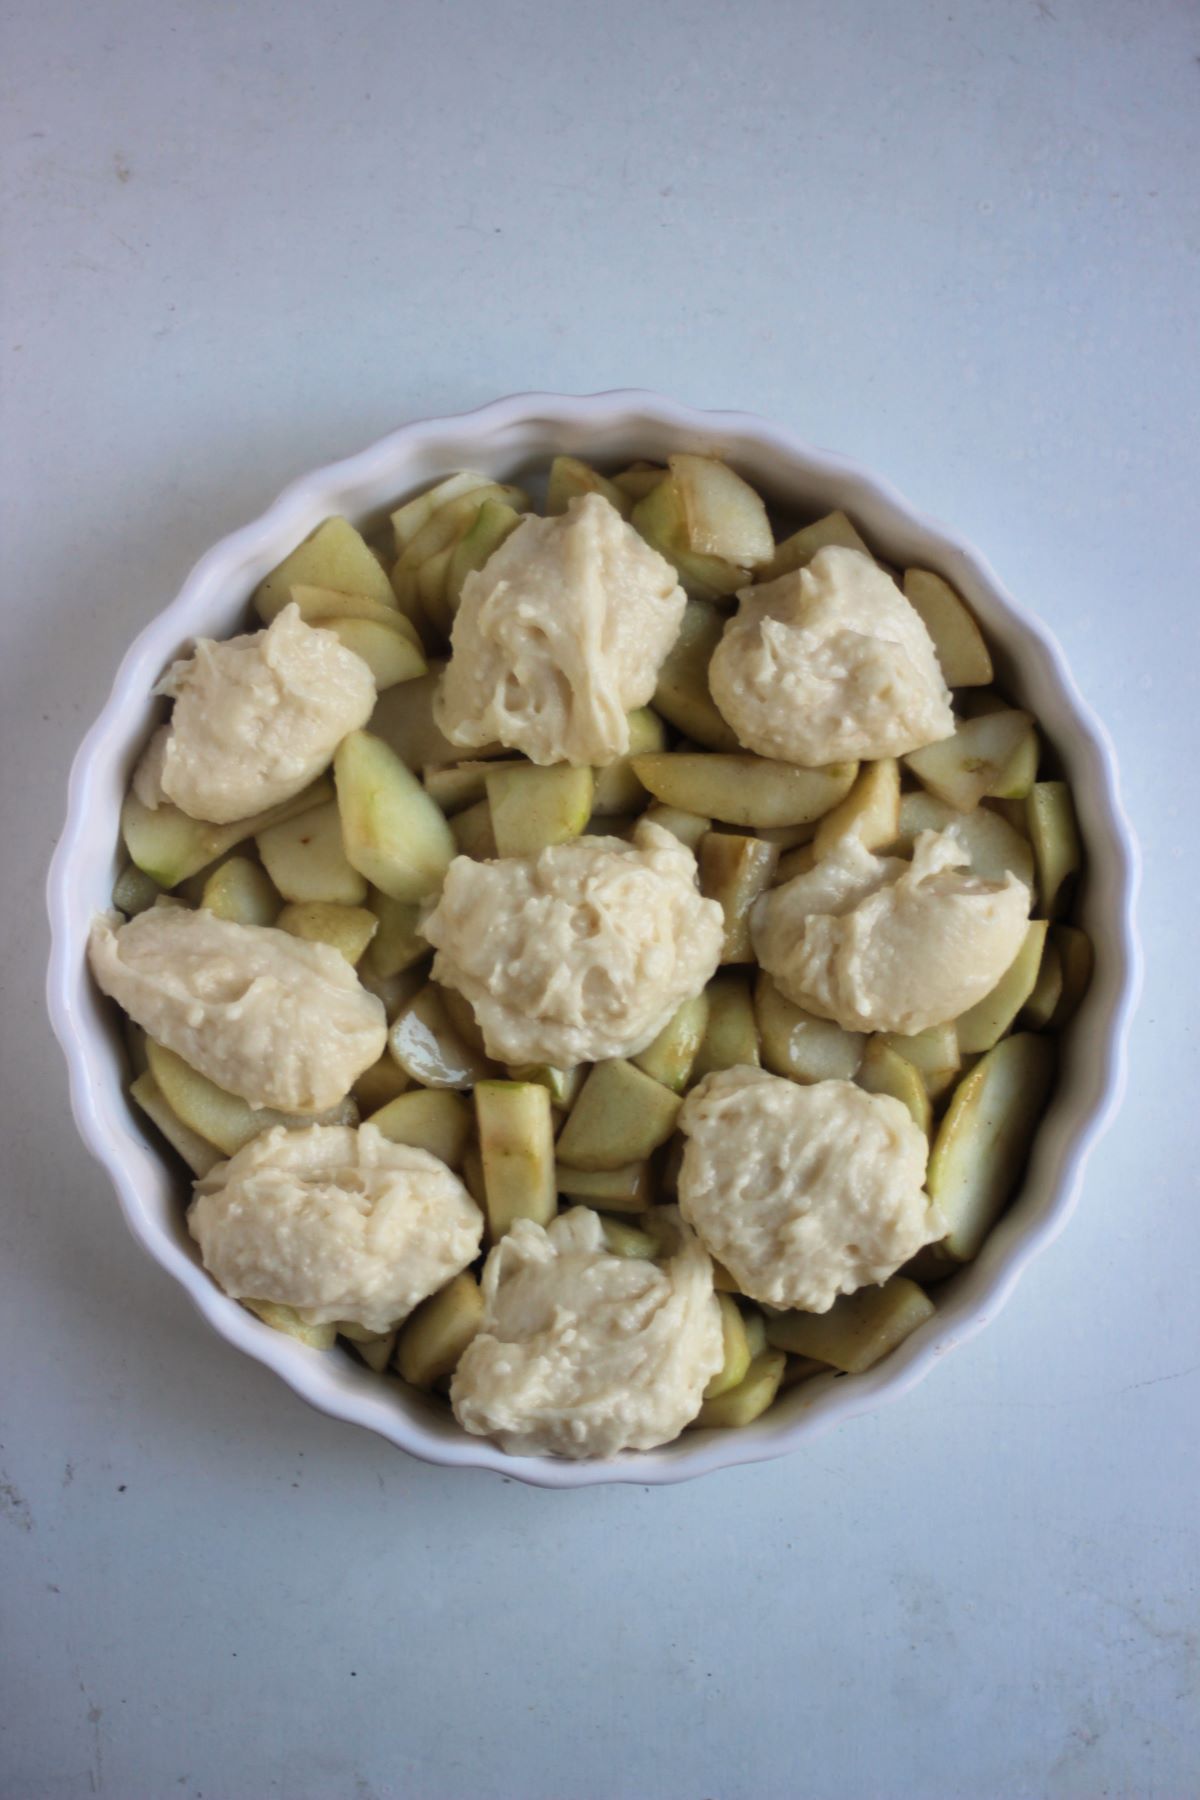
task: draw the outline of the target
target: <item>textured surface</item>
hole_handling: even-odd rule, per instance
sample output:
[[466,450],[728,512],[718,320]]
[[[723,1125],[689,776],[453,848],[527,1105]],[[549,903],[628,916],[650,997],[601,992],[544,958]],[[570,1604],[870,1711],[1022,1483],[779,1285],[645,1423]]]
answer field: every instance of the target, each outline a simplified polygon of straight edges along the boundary
[[[1189,989],[1198,705],[1194,537],[1200,36],[1192,9],[1165,0],[840,7],[459,5],[283,7],[13,0],[4,33],[5,134],[3,751],[11,847],[3,862],[5,1179],[0,1360],[5,1371],[0,1546],[6,1662],[0,1792],[10,1796],[502,1797],[983,1796],[1179,1796],[1200,1767],[1195,1421],[1200,1345],[1190,1284],[1198,1250],[1195,985]],[[269,1376],[215,1340],[134,1247],[66,1122],[61,1061],[41,1017],[41,882],[75,742],[102,702],[120,652],[212,539],[255,514],[290,477],[414,417],[528,386],[581,390],[642,383],[702,404],[755,408],[858,457],[969,535],[1060,633],[1084,691],[1114,730],[1148,867],[1143,919],[1150,959],[1128,1107],[1093,1165],[1077,1217],[995,1325],[908,1399],[788,1460],[681,1488],[551,1494],[425,1468],[307,1411]]]

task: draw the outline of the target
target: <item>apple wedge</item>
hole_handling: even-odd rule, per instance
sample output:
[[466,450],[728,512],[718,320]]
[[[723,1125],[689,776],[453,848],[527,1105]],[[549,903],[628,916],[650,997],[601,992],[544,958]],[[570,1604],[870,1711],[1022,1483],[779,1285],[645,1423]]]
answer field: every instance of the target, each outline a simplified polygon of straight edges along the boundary
[[349,862],[343,843],[343,813],[338,801],[332,801],[259,833],[256,840],[260,856],[273,884],[285,901],[296,902],[316,901],[358,906],[367,898],[367,879]]
[[382,739],[362,730],[350,733],[340,743],[333,762],[345,855],[351,866],[384,893],[397,900],[415,903],[437,892],[456,849],[447,820],[405,764]]
[[865,1041],[862,1034],[846,1031],[832,1021],[821,1019],[799,1007],[782,994],[765,970],[756,979],[754,1002],[763,1065],[773,1073],[806,1084],[832,1079],[853,1080],[861,1064]]
[[629,517],[634,502],[629,493],[579,459],[569,455],[559,455],[552,460],[548,478],[545,511],[547,517],[566,513],[571,500],[593,493],[601,494],[625,519]]
[[286,905],[278,915],[277,927],[305,941],[325,943],[336,949],[352,965],[357,965],[378,930],[378,920],[373,912],[362,906],[316,901],[308,901]]
[[677,639],[660,667],[653,708],[692,741],[713,751],[738,752],[741,744],[711,697],[708,679],[709,662],[724,631],[726,616],[711,601],[688,600]]
[[770,560],[775,552],[774,539],[764,502],[755,489],[722,460],[711,456],[682,453],[669,456],[668,464],[681,505],[687,550],[752,570]]
[[850,520],[842,511],[835,511],[798,530],[776,546],[769,561],[756,571],[756,580],[761,583],[773,580],[806,566],[820,549],[831,546],[853,549],[869,556],[870,551]]
[[949,1226],[940,1248],[957,1262],[972,1261],[1014,1193],[1053,1081],[1056,1054],[1052,1042],[1042,1035],[1022,1033],[1003,1039],[981,1059],[956,1088],[934,1142],[927,1179],[928,1191],[940,1208]]
[[220,825],[194,820],[168,802],[150,810],[131,789],[122,805],[121,830],[131,861],[163,889],[170,889],[209,866],[240,843],[267,828],[302,813],[333,796],[330,783],[323,777],[292,799],[242,821]]
[[564,1162],[576,1168],[597,1170],[618,1168],[629,1163],[644,1160],[672,1134],[681,1102],[679,1096],[628,1061],[616,1060],[597,1063],[588,1076],[560,1136],[557,1153]]
[[580,836],[592,812],[594,780],[591,768],[575,768],[563,763],[541,768],[530,763],[494,769],[486,775],[486,789],[497,855],[503,857],[533,856],[546,847],[565,843]]
[[921,618],[932,641],[946,685],[953,688],[986,686],[993,678],[992,660],[982,633],[965,603],[945,579],[931,570],[910,567],[903,574],[903,593]]
[[393,588],[383,567],[360,533],[343,517],[335,516],[326,520],[261,582],[252,600],[262,622],[267,625],[289,602],[294,584],[328,588],[347,595],[363,596],[394,608]]
[[857,773],[857,764],[848,762],[810,770],[750,755],[667,753],[634,756],[631,766],[644,787],[660,802],[724,822],[745,827],[767,827],[804,823],[821,817],[849,793]]
[[439,1382],[452,1375],[465,1350],[481,1328],[484,1314],[484,1304],[479,1284],[470,1273],[464,1272],[418,1306],[400,1329],[393,1365],[403,1380],[422,1390],[430,1390]]
[[557,1211],[553,1125],[549,1093],[541,1084],[486,1080],[475,1087],[474,1101],[484,1185],[485,1205],[489,1241],[495,1245],[517,1219],[529,1218],[545,1226]]
[[826,1313],[767,1312],[766,1333],[769,1343],[790,1354],[808,1357],[851,1374],[865,1372],[935,1314],[935,1306],[915,1282],[896,1274],[881,1286],[865,1288],[837,1299]]
[[1004,792],[1006,772],[1035,732],[1033,718],[1023,711],[1003,710],[960,721],[953,736],[909,753],[903,761],[929,791],[964,814],[973,810],[987,795]]
[[893,842],[899,831],[900,809],[900,770],[895,759],[886,758],[863,765],[853,787],[843,800],[820,820],[812,841],[814,859],[821,860],[843,836],[855,836],[867,850],[879,850]]
[[425,1150],[455,1171],[461,1170],[467,1144],[474,1126],[470,1104],[460,1093],[450,1090],[413,1089],[396,1097],[364,1121],[377,1129],[392,1142]]

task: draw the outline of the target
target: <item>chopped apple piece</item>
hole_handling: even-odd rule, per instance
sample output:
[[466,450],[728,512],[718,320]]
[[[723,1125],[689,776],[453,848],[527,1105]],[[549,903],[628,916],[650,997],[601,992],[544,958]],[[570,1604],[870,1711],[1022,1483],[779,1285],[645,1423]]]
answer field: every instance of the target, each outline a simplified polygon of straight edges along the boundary
[[1061,1003],[1063,991],[1063,967],[1058,948],[1052,934],[1045,943],[1036,981],[1021,1010],[1018,1023],[1030,1029],[1041,1030],[1049,1029]]
[[612,1060],[594,1065],[559,1136],[558,1156],[571,1167],[589,1170],[615,1169],[629,1163],[643,1160],[672,1134],[681,1103],[679,1096],[628,1061]]
[[1082,848],[1070,789],[1064,781],[1045,781],[1033,785],[1027,800],[1028,827],[1037,868],[1038,888],[1042,907],[1049,918],[1056,918],[1065,908],[1071,878],[1078,873],[1082,860]]
[[734,1066],[760,1066],[758,1029],[748,976],[739,971],[731,969],[715,976],[706,989],[709,1011],[705,1033],[692,1070],[692,1084],[696,1083],[708,1073]]
[[292,902],[322,901],[357,906],[367,898],[367,881],[348,859],[343,843],[343,818],[338,804],[332,801],[258,834],[256,841],[265,868],[280,895]]
[[466,750],[451,743],[436,724],[433,714],[433,704],[437,686],[445,667],[443,661],[432,661],[425,675],[387,691],[379,697],[369,725],[371,732],[384,740],[409,768],[415,770],[458,764],[466,759],[476,761],[510,754],[499,744]]
[[271,826],[305,812],[332,797],[332,786],[323,777],[292,799],[246,819],[221,826],[193,819],[167,802],[154,809],[146,808],[131,789],[126,795],[121,814],[121,831],[132,862],[165,889],[173,888],[210,865],[246,839]]
[[899,832],[900,802],[900,770],[896,759],[887,758],[863,764],[854,785],[844,799],[819,821],[812,842],[814,860],[821,860],[844,836],[855,836],[868,850],[877,851],[893,843]]
[[651,1260],[660,1254],[661,1246],[658,1237],[621,1219],[600,1215],[606,1249],[612,1254],[632,1259]]
[[750,939],[749,920],[752,906],[771,884],[779,857],[777,847],[756,837],[712,831],[701,841],[698,858],[701,892],[721,905],[725,921],[725,936],[720,959],[722,963],[751,963],[755,960]]
[[455,1170],[460,1170],[473,1123],[470,1105],[459,1093],[449,1090],[412,1089],[392,1099],[366,1120],[392,1142],[424,1150]]
[[430,796],[448,817],[486,800],[486,775],[490,769],[525,766],[521,761],[507,762],[468,761],[454,765],[426,767],[423,772],[423,785]]
[[786,1357],[778,1351],[768,1350],[751,1362],[743,1379],[738,1385],[711,1399],[705,1399],[694,1422],[695,1428],[738,1428],[748,1425],[765,1413],[775,1400],[786,1367]]
[[391,513],[390,519],[394,536],[395,554],[399,557],[423,527],[441,507],[467,493],[494,485],[490,476],[471,471],[462,471],[448,477],[418,495]]
[[318,901],[291,903],[282,909],[276,921],[278,928],[304,940],[325,943],[338,950],[351,965],[358,963],[378,930],[378,920],[375,914],[365,907]]
[[701,816],[654,802],[642,815],[647,822],[656,824],[670,832],[695,852],[705,834],[711,829],[712,821]]
[[336,752],[334,768],[345,853],[350,864],[371,883],[393,899],[414,903],[438,891],[455,850],[454,840],[444,815],[422,788],[417,779],[385,742],[364,731],[355,731],[343,739]]
[[758,493],[727,464],[715,457],[683,453],[670,456],[669,467],[682,508],[686,546],[691,552],[714,557],[750,570],[769,561],[775,552],[774,540],[764,503]]
[[493,1065],[468,1045],[454,1028],[447,1013],[442,991],[430,982],[419,991],[398,1014],[389,1031],[389,1049],[392,1056],[411,1078],[425,1087],[443,1089],[467,1089],[494,1075]]
[[915,1066],[876,1036],[868,1038],[857,1076],[858,1083],[869,1093],[889,1096],[898,1100],[905,1106],[920,1129],[928,1135],[931,1127],[932,1112],[930,1098],[920,1075]]
[[409,1089],[412,1080],[386,1052],[379,1060],[364,1071],[355,1083],[352,1092],[361,1114],[365,1118],[381,1110],[391,1101]]
[[1034,882],[1034,857],[1028,841],[1000,814],[986,806],[963,814],[928,792],[915,792],[901,795],[898,838],[893,848],[900,854],[910,854],[916,836],[923,830],[944,831],[952,827],[967,854],[971,871],[986,881],[1003,882],[1009,870],[1032,889]]
[[545,1226],[557,1212],[553,1126],[549,1093],[539,1084],[487,1080],[475,1087],[475,1110],[482,1164],[488,1237],[494,1245],[519,1218],[529,1218]]
[[411,968],[430,953],[430,946],[416,927],[421,910],[417,903],[394,900],[373,887],[369,893],[367,903],[378,922],[378,929],[371,939],[367,962],[373,974],[385,980]]
[[368,665],[375,680],[377,692],[423,675],[427,670],[427,662],[423,651],[401,627],[409,622],[398,614],[395,624],[364,618],[323,616],[312,621],[314,627],[331,631],[344,646]]
[[1031,920],[1017,955],[994,989],[955,1021],[960,1051],[965,1054],[977,1054],[991,1049],[1008,1031],[1033,992],[1044,952],[1048,927],[1045,920]]
[[931,1100],[936,1102],[954,1083],[961,1066],[961,1057],[954,1023],[946,1023],[913,1035],[890,1033],[877,1034],[877,1042],[894,1051],[914,1066],[921,1077]]
[[131,918],[152,907],[162,892],[158,883],[135,864],[131,863],[125,866],[114,885],[112,896],[112,905]]
[[510,1079],[519,1082],[531,1082],[545,1087],[550,1095],[552,1106],[563,1112],[568,1112],[574,1104],[585,1078],[585,1068],[581,1065],[566,1070],[545,1064],[528,1064],[508,1066],[507,1073]]
[[708,680],[709,663],[724,630],[726,617],[712,602],[692,599],[687,604],[676,641],[660,667],[653,705],[656,711],[695,742],[713,751],[739,752],[739,740],[712,700]]
[[488,499],[483,502],[469,527],[453,549],[447,566],[444,589],[445,606],[448,619],[447,634],[459,607],[464,583],[468,575],[482,570],[496,550],[503,544],[521,522],[522,514],[511,505],[497,499]]
[[910,567],[904,572],[903,589],[905,596],[920,616],[932,641],[947,687],[958,688],[986,686],[993,678],[992,660],[982,633],[965,603],[945,579],[933,571]]
[[771,581],[807,565],[820,549],[830,546],[848,548],[870,555],[869,549],[849,519],[843,512],[835,511],[802,528],[777,545],[770,560],[756,572],[758,582]]
[[222,1152],[180,1119],[166,1101],[152,1073],[147,1068],[130,1085],[130,1095],[197,1178],[207,1174],[222,1158]]
[[493,860],[498,856],[491,809],[486,799],[455,814],[449,823],[457,853],[479,861]]
[[702,993],[683,1002],[666,1026],[646,1049],[631,1059],[637,1067],[673,1092],[680,1093],[686,1088],[707,1027],[709,1008],[707,992]]
[[607,500],[624,518],[628,518],[634,501],[625,489],[602,475],[585,463],[570,455],[559,455],[553,459],[549,472],[545,510],[547,517],[566,513],[571,500],[592,493],[597,493]]
[[612,477],[613,485],[626,494],[634,505],[667,477],[668,471],[665,466],[639,461]]
[[279,1332],[294,1338],[308,1347],[320,1350],[332,1349],[336,1340],[337,1328],[333,1323],[311,1323],[304,1320],[293,1308],[276,1302],[254,1299],[242,1299],[241,1304],[264,1324]]
[[1014,1192],[1051,1087],[1055,1061],[1053,1044],[1043,1036],[1024,1033],[1005,1038],[984,1056],[957,1087],[936,1137],[928,1171],[928,1189],[948,1222],[948,1233],[941,1242],[945,1253],[962,1263],[973,1259]]
[[881,1286],[864,1288],[838,1298],[827,1312],[820,1314],[797,1312],[768,1312],[766,1323],[767,1342],[791,1354],[804,1356],[852,1374],[862,1373],[883,1358],[936,1313],[934,1305],[915,1282],[896,1274]]
[[1026,740],[1036,734],[1030,714],[1010,709],[960,721],[953,736],[909,753],[903,760],[926,788],[960,812],[969,813],[990,793],[1001,792],[1005,772],[1019,755]]
[[247,857],[233,856],[220,863],[205,881],[199,904],[221,918],[248,925],[270,926],[276,922],[280,908],[280,897],[264,869]]
[[592,815],[605,816],[637,813],[645,803],[648,795],[631,767],[631,758],[638,754],[665,750],[667,739],[663,721],[647,707],[628,714],[629,750],[611,763],[595,770],[595,787],[591,805]]
[[293,585],[324,587],[345,594],[362,596],[393,607],[395,598],[386,572],[360,533],[343,517],[331,517],[324,522],[262,581],[254,594],[254,605],[264,624],[268,624],[290,602]]
[[486,776],[486,787],[497,854],[501,857],[535,856],[540,850],[578,838],[586,825],[592,810],[594,779],[591,768],[576,768],[563,763],[541,768],[530,763],[497,769]]
[[607,1211],[627,1213],[643,1213],[652,1205],[654,1197],[650,1165],[646,1160],[604,1170],[579,1170],[559,1162],[556,1171],[557,1191],[568,1199]]
[[844,1030],[834,1022],[817,1017],[788,1001],[764,970],[757,977],[754,1000],[763,1064],[773,1073],[806,1084],[832,1079],[852,1080],[860,1067],[865,1041],[862,1034]]
[[1062,995],[1051,1022],[1053,1029],[1061,1029],[1074,1014],[1090,983],[1094,964],[1094,948],[1085,931],[1067,925],[1055,924],[1051,929],[1051,939],[1059,957],[1062,969]]
[[856,763],[839,763],[812,770],[749,755],[667,753],[636,756],[631,763],[640,781],[657,800],[737,826],[764,827],[801,823],[821,817],[848,793],[858,772]]
[[751,1350],[743,1316],[735,1300],[729,1294],[718,1294],[724,1345],[724,1361],[722,1367],[710,1379],[704,1390],[704,1400],[710,1400],[738,1386],[747,1374],[751,1360]]
[[634,505],[630,522],[651,546],[675,566],[681,584],[690,597],[714,599],[733,594],[750,580],[746,566],[733,564],[726,558],[697,550],[688,541],[688,521],[679,484],[674,475],[669,475]]
[[462,1355],[481,1327],[484,1314],[484,1303],[478,1283],[471,1274],[464,1272],[418,1306],[400,1329],[395,1355],[395,1367],[403,1380],[420,1389],[429,1390],[440,1380],[452,1375]]
[[348,1099],[326,1113],[313,1116],[292,1115],[268,1108],[254,1109],[238,1096],[221,1089],[164,1046],[148,1038],[146,1048],[149,1069],[167,1105],[187,1127],[229,1157],[262,1131],[279,1125],[294,1129],[315,1124],[357,1124],[358,1108]]

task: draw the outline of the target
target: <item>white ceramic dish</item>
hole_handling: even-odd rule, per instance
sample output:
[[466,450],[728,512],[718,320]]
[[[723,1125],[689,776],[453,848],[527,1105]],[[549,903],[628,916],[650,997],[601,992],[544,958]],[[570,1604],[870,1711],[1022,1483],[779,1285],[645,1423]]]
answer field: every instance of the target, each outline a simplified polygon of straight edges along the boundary
[[[1059,646],[1046,628],[1008,595],[982,557],[948,529],[912,510],[892,488],[845,458],[812,448],[784,429],[745,414],[691,410],[645,391],[622,391],[584,397],[521,394],[459,416],[407,425],[366,450],[296,481],[261,518],[218,543],[193,569],[175,600],[141,633],[120,666],[109,701],[79,750],[70,779],[68,815],[47,882],[53,942],[47,990],[51,1020],[68,1060],[73,1111],[84,1141],[109,1174],[133,1235],[178,1281],[220,1336],[277,1372],[298,1394],[328,1414],[365,1426],[431,1463],[495,1470],[535,1485],[563,1488],[610,1482],[667,1483],[793,1451],[821,1430],[905,1393],[943,1356],[983,1327],[1010,1296],[1025,1266],[1058,1235],[1077,1201],[1087,1157],[1118,1106],[1125,1080],[1126,1034],[1141,972],[1133,912],[1138,876],[1136,844],[1120,803],[1112,744],[1076,689]],[[937,1290],[938,1314],[882,1364],[861,1377],[820,1377],[787,1394],[766,1417],[741,1431],[689,1433],[665,1448],[598,1464],[512,1458],[461,1431],[445,1411],[370,1372],[339,1351],[319,1354],[268,1328],[219,1291],[202,1269],[184,1228],[181,1183],[125,1095],[126,1070],[114,1010],[89,983],[84,954],[89,920],[109,899],[118,864],[118,816],[124,791],[155,711],[150,690],[163,669],[195,635],[226,636],[243,627],[248,595],[258,580],[330,513],[363,520],[449,471],[469,466],[510,480],[564,450],[610,465],[681,448],[713,450],[727,457],[779,507],[806,516],[843,506],[890,561],[939,569],[964,593],[984,625],[1005,686],[1040,717],[1072,783],[1089,858],[1082,920],[1099,949],[1095,980],[1065,1042],[1062,1072],[1017,1201],[992,1233],[977,1261]]]

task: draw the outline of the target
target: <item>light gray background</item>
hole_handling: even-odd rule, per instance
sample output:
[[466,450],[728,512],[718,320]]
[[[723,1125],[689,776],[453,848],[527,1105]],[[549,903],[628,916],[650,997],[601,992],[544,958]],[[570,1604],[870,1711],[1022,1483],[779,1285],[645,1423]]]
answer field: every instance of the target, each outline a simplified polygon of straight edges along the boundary
[[[4,860],[3,1553],[5,1797],[549,1800],[1193,1795],[1197,1789],[1198,1072],[1196,1029],[1197,490],[1200,15],[1168,0],[988,0],[449,4],[10,0],[5,28],[4,569]],[[121,650],[212,540],[256,514],[288,479],[411,418],[534,385],[579,392],[630,383],[767,414],[870,463],[971,537],[1060,634],[1085,692],[1113,728],[1145,853],[1148,974],[1128,1106],[1092,1167],[1078,1218],[993,1326],[906,1401],[785,1461],[673,1490],[548,1494],[427,1468],[319,1416],[216,1340],[126,1235],[105,1182],[75,1142],[41,1000],[43,878],[75,744],[102,702]]]

